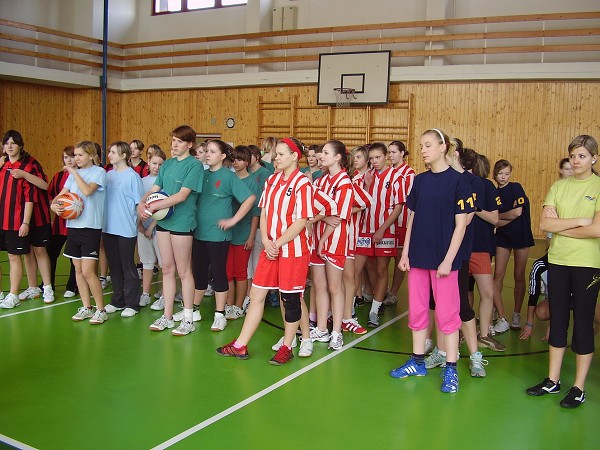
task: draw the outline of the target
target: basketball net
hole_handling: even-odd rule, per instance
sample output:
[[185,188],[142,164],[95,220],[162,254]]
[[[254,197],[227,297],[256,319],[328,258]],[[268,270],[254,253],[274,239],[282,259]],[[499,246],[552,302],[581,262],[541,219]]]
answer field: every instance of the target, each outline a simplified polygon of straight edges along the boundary
[[355,93],[355,89],[351,88],[333,88],[336,98],[336,107],[347,107],[351,105],[353,99],[356,99]]

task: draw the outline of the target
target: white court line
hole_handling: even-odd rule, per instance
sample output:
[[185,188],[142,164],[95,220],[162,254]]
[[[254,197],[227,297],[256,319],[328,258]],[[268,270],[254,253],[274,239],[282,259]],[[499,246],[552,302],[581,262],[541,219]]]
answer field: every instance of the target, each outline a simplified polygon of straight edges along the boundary
[[2,434],[0,434],[0,442],[2,442],[14,447],[18,449],[29,450],[36,450],[36,448],[11,438]]
[[[10,317],[17,315],[43,310],[68,304],[75,302],[81,302],[80,296],[73,299],[55,303],[47,304],[42,305],[42,306],[25,310],[21,310],[12,312],[6,314],[0,315],[0,320],[5,318]],[[108,295],[113,294],[113,291],[102,292],[104,296]],[[154,284],[160,283],[160,281],[155,281],[151,283]],[[24,300],[24,302],[28,302],[32,300]]]
[[351,343],[343,346],[341,350],[335,351],[286,377],[274,384],[264,389],[242,401],[211,417],[166,441],[156,446],[151,450],[165,449],[179,442],[197,432],[226,417],[268,394],[331,359],[340,355],[345,351],[351,348],[386,328],[407,315],[408,311],[392,319],[374,330],[355,340]]

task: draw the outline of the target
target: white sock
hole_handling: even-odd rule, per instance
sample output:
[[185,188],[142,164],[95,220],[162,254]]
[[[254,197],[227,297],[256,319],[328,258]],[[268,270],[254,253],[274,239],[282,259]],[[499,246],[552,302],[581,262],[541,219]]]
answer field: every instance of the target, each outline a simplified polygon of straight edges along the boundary
[[378,314],[380,306],[384,303],[376,300],[373,300],[371,307],[370,313]]
[[193,320],[193,309],[191,308],[185,308],[183,309],[184,315],[184,319],[187,321],[192,322]]

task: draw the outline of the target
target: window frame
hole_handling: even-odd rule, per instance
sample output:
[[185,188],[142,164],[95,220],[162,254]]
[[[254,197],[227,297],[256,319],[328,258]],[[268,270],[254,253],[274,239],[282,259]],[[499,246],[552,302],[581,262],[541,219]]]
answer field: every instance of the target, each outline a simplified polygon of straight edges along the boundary
[[181,0],[181,9],[177,11],[168,11],[156,12],[156,6],[157,0],[152,0],[151,9],[152,7],[151,16],[157,16],[174,14],[192,12],[211,10],[217,9],[234,7],[247,6],[248,0],[243,4],[225,5],[222,4],[222,0],[215,0],[215,5],[210,7],[189,9],[187,5],[189,0]]

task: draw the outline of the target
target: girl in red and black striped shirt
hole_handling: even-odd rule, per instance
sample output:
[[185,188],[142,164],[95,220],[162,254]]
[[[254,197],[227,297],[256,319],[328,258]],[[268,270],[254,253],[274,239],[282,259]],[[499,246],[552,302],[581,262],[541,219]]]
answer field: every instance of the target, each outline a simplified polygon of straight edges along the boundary
[[[47,247],[47,251],[50,259],[52,284],[54,287],[57,262],[67,238],[66,220],[59,216],[55,215],[51,224],[51,236]],[[48,192],[49,197],[53,199],[61,192],[69,175],[68,171],[63,169],[55,174],[49,183]],[[70,259],[70,274],[66,286],[64,297],[68,298],[76,295],[77,289],[74,265]],[[74,156],[74,146],[68,146],[63,149],[62,161],[64,166],[76,168]]]
[[142,178],[149,175],[149,164],[140,157],[144,148],[144,145],[142,141],[135,139],[130,144],[131,156],[130,160],[131,166],[138,175]]
[[[39,163],[24,150],[24,142],[20,133],[15,130],[10,130],[5,133],[2,142],[7,159],[0,171],[0,194],[5,201],[0,202],[1,237],[5,240],[9,256],[11,285],[10,292],[0,305],[3,308],[12,308],[20,304],[20,299],[17,294],[22,275],[21,255],[27,255],[30,251],[30,247],[34,246],[35,257],[33,261],[32,274],[36,273],[35,262],[37,258],[44,283],[44,301],[49,302],[55,300],[51,284],[49,259],[45,249],[44,234],[44,225],[48,227],[47,233],[49,236],[49,217],[45,175]],[[22,298],[32,298],[40,294],[35,281],[33,286],[37,294],[30,297],[27,289],[27,295]],[[40,198],[46,198],[46,205],[40,205]]]

